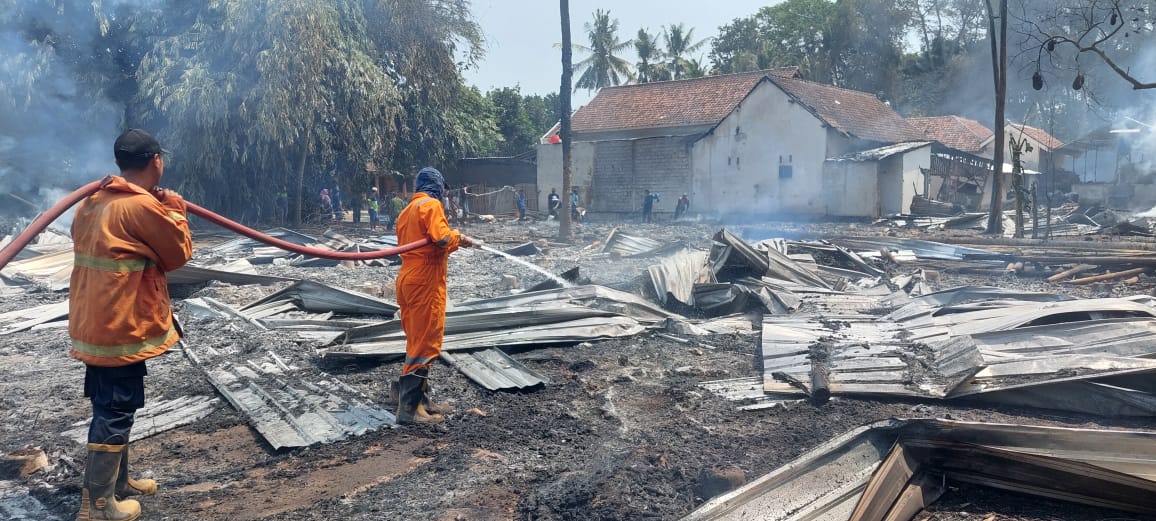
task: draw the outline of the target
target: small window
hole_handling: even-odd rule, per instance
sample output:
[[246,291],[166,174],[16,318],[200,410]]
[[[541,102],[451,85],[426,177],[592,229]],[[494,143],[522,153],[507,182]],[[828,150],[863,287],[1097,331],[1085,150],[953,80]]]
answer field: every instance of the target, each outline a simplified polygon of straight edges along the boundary
[[788,179],[793,177],[793,165],[786,164],[779,165],[778,175],[780,179]]

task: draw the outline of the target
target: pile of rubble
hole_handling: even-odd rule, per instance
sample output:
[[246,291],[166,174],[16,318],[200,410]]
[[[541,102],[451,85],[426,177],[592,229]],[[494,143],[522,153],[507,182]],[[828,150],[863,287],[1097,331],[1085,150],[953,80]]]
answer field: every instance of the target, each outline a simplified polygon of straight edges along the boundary
[[[753,375],[693,382],[751,415],[842,400],[885,399],[993,404],[1111,416],[1156,417],[1156,389],[1148,383],[1156,369],[1156,299],[1148,296],[1077,298],[1065,293],[970,285],[940,289],[946,274],[1048,274],[1052,283],[1081,284],[1094,269],[1110,270],[1093,283],[1140,283],[1156,263],[1156,254],[1141,250],[1083,255],[982,249],[895,237],[764,238],[758,229],[718,230],[708,242],[637,236],[616,228],[583,246],[555,245],[546,240],[513,241],[506,254],[544,261],[556,249],[591,273],[591,265],[636,272],[635,284],[594,284],[570,267],[561,282],[546,276],[542,285],[497,282],[510,275],[492,272],[487,297],[452,302],[447,313],[443,360],[485,391],[533,393],[552,384],[550,377],[524,363],[531,350],[651,338],[709,353],[719,335],[751,339]],[[170,275],[179,322],[210,341],[181,342],[179,350],[213,391],[158,399],[137,415],[139,439],[200,421],[229,404],[274,451],[330,444],[394,426],[392,412],[351,380],[364,364],[396,363],[405,356],[405,340],[386,278],[369,270],[371,280],[329,275],[334,284],[296,276],[318,267],[355,268],[351,265],[290,255],[245,239],[230,239],[198,250],[196,262]],[[908,519],[938,496],[943,476],[1133,512],[1156,513],[1148,499],[1156,455],[1137,449],[1132,466],[1101,465],[1095,443],[1118,443],[1113,434],[1091,431],[1086,435],[1026,426],[985,427],[939,420],[899,420],[858,429],[801,457],[796,463],[700,507],[690,519],[720,519],[756,507],[770,519],[795,519],[807,512],[846,512],[850,519]],[[66,289],[71,266],[70,243],[56,234],[46,234],[26,255],[0,272],[1,290],[12,295]],[[0,339],[20,332],[62,329],[66,324],[69,303],[59,298],[0,314]],[[393,236],[352,239],[329,230],[317,237],[281,228],[270,233],[299,244],[350,252],[382,249],[397,243]],[[0,492],[0,511],[39,512],[26,492]],[[1083,477],[1081,493],[1073,493],[1070,479],[1049,474],[1057,468]],[[82,443],[87,422],[80,420],[60,435]],[[992,464],[981,467],[950,463],[965,455]],[[679,378],[705,374],[688,366],[671,371]],[[472,265],[490,252],[462,251]],[[1128,443],[1141,444],[1150,434],[1129,434]],[[399,259],[381,259],[368,267],[394,266]],[[1044,447],[1065,447],[1061,454],[1044,454]]]

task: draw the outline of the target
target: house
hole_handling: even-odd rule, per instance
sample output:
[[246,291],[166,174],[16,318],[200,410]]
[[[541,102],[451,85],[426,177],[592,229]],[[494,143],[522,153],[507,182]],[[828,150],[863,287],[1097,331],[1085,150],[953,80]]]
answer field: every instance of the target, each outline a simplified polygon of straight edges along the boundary
[[991,183],[992,159],[994,147],[994,131],[977,121],[954,115],[927,117],[908,117],[908,122],[925,133],[928,139],[933,141],[930,167],[925,178],[923,194],[931,199],[953,203],[972,210],[982,208],[987,203],[986,190]]
[[[1024,168],[1048,173],[1054,170],[1059,163],[1055,151],[1065,145],[1062,141],[1056,138],[1043,129],[1009,122],[1005,129],[1005,138],[1010,138],[1030,144],[1032,151],[1021,151],[1021,162]],[[1010,143],[1005,143],[1005,161],[1011,163],[1013,150]]]
[[1156,205],[1156,130],[1149,126],[1135,124],[1129,120],[1117,124],[1101,127],[1057,149],[1057,154],[1062,160],[1057,169],[1070,175],[1075,180],[1071,189],[1080,196],[1080,201],[1096,204],[1105,204],[1115,209],[1146,210]]
[[[689,194],[693,211],[725,215],[873,216],[907,212],[916,187],[923,185],[920,169],[930,162],[930,141],[874,95],[801,80],[793,67],[710,77],[605,88],[573,115],[572,183],[579,188],[583,201],[593,212],[628,213],[639,210],[645,189],[664,195],[656,211],[670,211],[679,194]],[[550,143],[549,134],[538,149],[538,181],[540,187],[561,186],[561,146]]]

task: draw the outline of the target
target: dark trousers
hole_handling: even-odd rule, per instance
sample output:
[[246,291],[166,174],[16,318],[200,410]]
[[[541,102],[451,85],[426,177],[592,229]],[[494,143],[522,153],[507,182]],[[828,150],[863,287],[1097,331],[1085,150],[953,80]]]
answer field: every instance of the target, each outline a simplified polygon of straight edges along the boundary
[[643,222],[647,223],[651,222],[652,218],[652,208],[648,207],[643,207]]
[[93,415],[87,442],[118,445],[128,443],[129,433],[133,425],[136,411],[144,406],[145,399],[144,388],[144,377],[148,374],[144,361],[127,366],[117,367],[104,367],[86,366],[84,397],[89,397],[92,404]]

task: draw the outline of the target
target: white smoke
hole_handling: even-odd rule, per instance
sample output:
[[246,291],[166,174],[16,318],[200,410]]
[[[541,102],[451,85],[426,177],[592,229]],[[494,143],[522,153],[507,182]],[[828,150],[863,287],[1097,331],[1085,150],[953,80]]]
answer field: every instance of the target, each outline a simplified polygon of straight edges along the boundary
[[101,34],[102,21],[93,13],[95,4],[46,2],[41,0],[29,0],[0,15],[0,111],[5,116],[0,119],[0,192],[11,194],[45,207],[56,201],[55,196],[115,170],[111,148],[123,117],[123,107],[109,100],[93,83],[83,81],[84,66],[95,61],[94,53],[111,51],[95,49],[96,38]]

